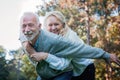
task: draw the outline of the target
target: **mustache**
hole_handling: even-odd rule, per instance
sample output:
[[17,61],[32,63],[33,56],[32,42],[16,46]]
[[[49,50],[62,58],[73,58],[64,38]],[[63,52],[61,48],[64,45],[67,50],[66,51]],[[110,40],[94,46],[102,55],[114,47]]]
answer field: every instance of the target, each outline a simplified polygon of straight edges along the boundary
[[31,31],[27,31],[23,33],[26,35],[30,35],[34,33]]

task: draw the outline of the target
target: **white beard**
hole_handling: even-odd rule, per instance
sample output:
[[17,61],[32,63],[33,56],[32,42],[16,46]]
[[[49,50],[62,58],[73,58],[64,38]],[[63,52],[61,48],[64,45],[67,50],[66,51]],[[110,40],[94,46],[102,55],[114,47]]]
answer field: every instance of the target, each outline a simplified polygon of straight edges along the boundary
[[34,39],[39,33],[39,31],[38,31],[35,33],[32,32],[32,33],[31,37],[30,37],[26,35],[25,35],[28,41],[30,41]]

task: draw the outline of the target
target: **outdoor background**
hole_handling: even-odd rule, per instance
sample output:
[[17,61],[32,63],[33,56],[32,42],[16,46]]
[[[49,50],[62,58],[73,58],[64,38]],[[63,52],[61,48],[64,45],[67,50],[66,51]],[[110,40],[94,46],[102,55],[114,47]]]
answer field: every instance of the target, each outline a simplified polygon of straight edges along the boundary
[[[21,46],[15,36],[19,36],[19,18],[17,17],[13,20],[10,16],[14,15],[15,16],[14,14],[9,14],[13,11],[11,10],[16,8],[15,6],[22,4],[21,8],[17,8],[15,13],[19,12],[18,16],[19,15],[23,12],[27,10],[24,10],[29,7],[27,11],[31,11],[35,12],[42,17],[40,17],[40,21],[42,22],[44,18],[43,18],[46,12],[57,10],[62,12],[65,15],[67,23],[74,31],[76,31],[80,38],[84,40],[86,44],[101,48],[108,52],[115,54],[120,58],[120,0],[21,0],[11,0],[11,2],[7,2],[6,0],[2,1],[6,4],[5,6],[5,10],[1,12],[0,16],[1,15],[5,14],[2,12],[6,12],[6,17],[2,16],[1,25],[3,21],[7,22],[4,25],[0,26],[1,30],[0,31],[1,32],[0,36],[0,40],[2,40],[0,43],[0,80],[36,80],[37,75],[34,66],[33,67],[26,55],[22,56],[19,55],[23,52],[22,51]],[[96,68],[96,80],[120,80],[120,67],[115,64],[112,64],[113,68],[112,70],[107,64],[106,65],[104,60],[96,60],[94,61]],[[8,20],[10,23],[11,19],[16,25],[12,25],[7,23]],[[11,35],[5,34],[9,32],[14,34]],[[9,9],[8,5],[11,4],[9,7],[13,6],[12,9]],[[35,9],[31,8],[30,9],[31,5],[35,7]],[[17,4],[12,4],[12,3],[16,1],[17,1]],[[8,45],[3,45],[7,43],[10,44],[8,48]],[[31,1],[29,5],[26,4],[30,1]],[[13,46],[14,42],[17,45]],[[37,4],[35,3],[33,2],[37,2]],[[1,5],[5,5],[3,4],[1,3]],[[5,31],[3,30],[5,27]],[[5,36],[5,41],[4,39]]]

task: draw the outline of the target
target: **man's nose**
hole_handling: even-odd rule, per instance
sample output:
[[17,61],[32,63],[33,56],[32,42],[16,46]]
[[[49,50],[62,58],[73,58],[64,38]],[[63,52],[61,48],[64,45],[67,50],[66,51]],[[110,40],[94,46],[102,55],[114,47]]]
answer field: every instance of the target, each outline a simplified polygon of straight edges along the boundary
[[30,31],[30,27],[27,25],[25,29],[25,33],[26,32]]

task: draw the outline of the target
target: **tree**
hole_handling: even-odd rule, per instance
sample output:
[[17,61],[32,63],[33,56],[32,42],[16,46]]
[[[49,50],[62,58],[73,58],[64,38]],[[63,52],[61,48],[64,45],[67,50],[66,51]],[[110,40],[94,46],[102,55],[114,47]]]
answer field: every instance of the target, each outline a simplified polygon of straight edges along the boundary
[[6,53],[5,54],[5,50],[1,45],[0,48],[0,57],[5,57]]
[[28,58],[27,54],[26,56],[25,54],[22,59],[22,63],[23,61],[22,65],[23,64],[21,68],[21,71],[24,72],[25,77],[26,75],[27,80],[36,80],[37,74],[36,73],[35,66],[33,66],[33,65]]
[[9,70],[8,72],[6,61],[5,58],[5,54],[6,54],[5,50],[1,45],[0,47],[0,80],[7,80],[9,74]]
[[12,57],[13,55],[13,58],[9,60],[5,61],[7,62],[7,69],[9,72],[8,79],[6,80],[27,80],[25,74],[24,76],[24,71],[23,73],[20,69],[22,66],[19,54],[20,54],[19,51],[20,50],[11,50],[7,53],[10,54]]

